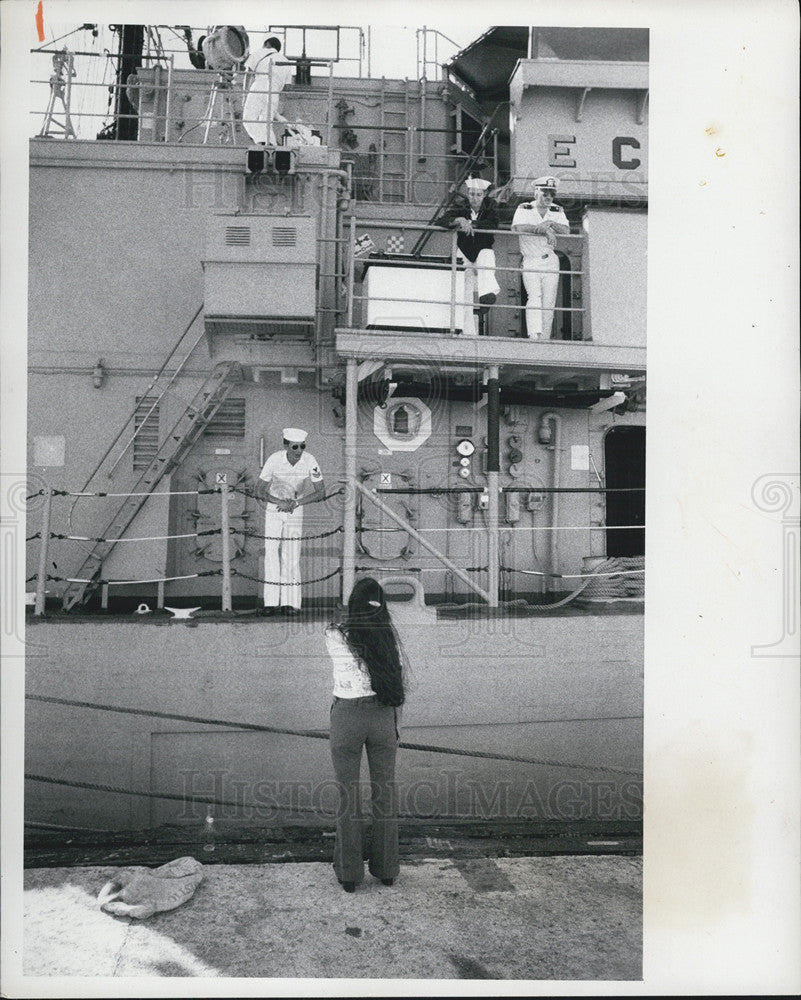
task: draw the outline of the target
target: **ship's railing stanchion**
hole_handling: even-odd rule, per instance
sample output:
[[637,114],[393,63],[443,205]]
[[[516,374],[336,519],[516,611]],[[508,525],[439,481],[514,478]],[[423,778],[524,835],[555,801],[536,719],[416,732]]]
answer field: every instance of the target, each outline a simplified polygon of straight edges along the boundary
[[221,483],[219,488],[221,500],[221,534],[222,556],[222,611],[232,611],[230,548],[229,490],[226,483]]
[[41,534],[41,540],[35,598],[34,615],[39,616],[44,615],[45,605],[45,592],[47,577],[48,555],[48,545],[50,537],[50,530],[52,495],[52,490],[48,487],[44,492],[45,499],[42,519]]

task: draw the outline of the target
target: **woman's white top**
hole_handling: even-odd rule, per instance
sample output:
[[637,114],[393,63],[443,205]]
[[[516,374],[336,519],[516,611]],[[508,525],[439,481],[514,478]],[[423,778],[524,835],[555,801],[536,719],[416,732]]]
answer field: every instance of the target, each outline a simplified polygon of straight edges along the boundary
[[342,698],[354,698],[367,697],[375,694],[371,684],[369,673],[366,666],[351,650],[342,632],[334,625],[329,625],[325,632],[326,645],[332,661],[334,686],[333,691],[334,696]]

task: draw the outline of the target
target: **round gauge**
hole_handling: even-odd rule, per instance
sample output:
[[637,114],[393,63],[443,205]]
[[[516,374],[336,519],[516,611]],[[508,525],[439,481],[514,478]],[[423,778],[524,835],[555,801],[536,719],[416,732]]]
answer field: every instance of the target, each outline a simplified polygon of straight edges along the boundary
[[465,456],[466,457],[462,457],[459,461],[461,466],[464,467],[469,467],[471,463],[470,462],[470,458]]
[[463,439],[458,442],[456,449],[461,456],[467,457],[471,456],[475,450],[475,445],[468,439]]
[[463,478],[468,478],[470,475],[470,469],[465,467],[461,467],[458,472],[459,476]]

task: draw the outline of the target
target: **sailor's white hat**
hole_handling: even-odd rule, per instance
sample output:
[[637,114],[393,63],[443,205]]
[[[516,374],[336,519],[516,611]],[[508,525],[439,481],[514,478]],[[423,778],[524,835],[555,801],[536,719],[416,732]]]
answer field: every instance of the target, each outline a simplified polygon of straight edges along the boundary
[[555,191],[559,184],[558,177],[547,175],[534,179],[533,188],[543,188]]
[[292,427],[287,427],[283,429],[283,439],[291,443],[302,443],[306,441],[307,436],[307,432],[301,429]]
[[470,177],[465,180],[465,187],[471,191],[479,191],[484,192],[491,186],[491,182],[485,179]]

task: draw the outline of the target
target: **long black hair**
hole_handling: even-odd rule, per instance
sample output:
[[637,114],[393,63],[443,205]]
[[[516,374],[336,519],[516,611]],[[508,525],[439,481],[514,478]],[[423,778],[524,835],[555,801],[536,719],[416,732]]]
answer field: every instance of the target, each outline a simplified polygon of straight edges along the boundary
[[357,581],[349,597],[346,620],[339,626],[352,652],[365,664],[369,673],[372,687],[380,703],[391,706],[401,706],[404,701],[404,659],[401,645],[389,614],[383,589],[374,578],[366,577]]

